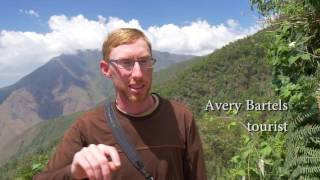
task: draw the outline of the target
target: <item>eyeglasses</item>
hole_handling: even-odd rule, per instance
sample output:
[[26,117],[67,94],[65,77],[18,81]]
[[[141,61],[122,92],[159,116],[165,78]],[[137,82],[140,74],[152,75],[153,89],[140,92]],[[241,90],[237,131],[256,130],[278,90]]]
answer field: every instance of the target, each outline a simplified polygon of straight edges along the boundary
[[122,59],[116,60],[110,59],[109,61],[110,63],[114,63],[118,68],[129,70],[132,70],[135,64],[135,62],[138,62],[140,67],[140,68],[145,69],[152,68],[156,61],[157,60],[151,57],[147,57],[149,58],[142,58],[137,60],[129,59]]

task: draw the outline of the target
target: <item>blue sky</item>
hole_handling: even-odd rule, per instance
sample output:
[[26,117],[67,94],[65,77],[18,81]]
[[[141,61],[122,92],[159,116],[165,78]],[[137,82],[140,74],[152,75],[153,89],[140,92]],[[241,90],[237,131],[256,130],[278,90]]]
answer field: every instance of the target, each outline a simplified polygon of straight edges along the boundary
[[[171,23],[178,25],[182,25],[188,22],[200,19],[206,20],[212,24],[217,24],[225,22],[228,19],[235,19],[239,21],[243,27],[247,27],[253,25],[256,19],[253,17],[258,15],[251,10],[249,0],[190,0],[169,0],[153,1],[139,0],[135,1],[125,0],[116,0],[112,1],[106,0],[82,0],[78,1],[74,0],[33,0],[29,1],[23,0],[6,0],[1,3],[0,12],[0,29],[12,30],[29,31],[44,32],[48,31],[47,20],[53,15],[59,15],[63,14],[67,16],[74,16],[81,14],[90,19],[93,19],[100,15],[107,17],[118,17],[125,20],[138,19],[144,28],[153,25],[159,25]],[[31,10],[31,9],[38,13],[40,17],[28,16],[18,10]]]
[[228,43],[254,33],[261,29],[261,23],[257,22],[259,15],[251,10],[249,0],[202,0],[194,1],[171,0],[153,1],[139,0],[135,1],[123,0],[112,1],[106,0],[37,0],[24,1],[20,0],[1,0],[0,14],[0,88],[14,83],[24,76],[46,63],[52,58],[64,54],[72,54],[78,50],[93,49],[99,49],[107,33],[119,27],[133,27],[143,30],[151,41],[155,50],[181,54],[206,55]]

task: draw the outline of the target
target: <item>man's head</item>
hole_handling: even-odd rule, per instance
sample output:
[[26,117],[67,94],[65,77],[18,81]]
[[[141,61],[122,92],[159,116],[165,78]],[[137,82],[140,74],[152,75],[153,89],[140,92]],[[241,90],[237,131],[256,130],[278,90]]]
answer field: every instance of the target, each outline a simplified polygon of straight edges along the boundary
[[103,44],[103,59],[100,63],[101,70],[103,74],[112,79],[117,94],[117,98],[136,102],[142,102],[146,100],[148,96],[151,87],[152,79],[152,75],[154,59],[152,57],[151,45],[149,41],[145,35],[140,31],[136,29],[125,28],[121,28],[114,31],[109,35]]
[[110,53],[112,49],[120,45],[132,43],[141,38],[142,39],[146,42],[149,49],[150,55],[152,52],[152,47],[150,42],[143,32],[137,29],[129,28],[120,28],[110,33],[104,42],[102,47],[103,59],[106,61],[108,61],[110,57]]

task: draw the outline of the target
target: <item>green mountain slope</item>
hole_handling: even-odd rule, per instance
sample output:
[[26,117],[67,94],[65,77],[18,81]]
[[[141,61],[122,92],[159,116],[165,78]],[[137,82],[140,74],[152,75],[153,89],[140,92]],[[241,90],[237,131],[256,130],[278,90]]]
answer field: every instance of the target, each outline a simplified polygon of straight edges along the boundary
[[248,99],[254,99],[258,101],[273,96],[271,92],[271,73],[270,69],[266,63],[265,57],[264,46],[262,42],[266,42],[266,37],[261,33],[248,37],[230,44],[201,59],[196,63],[186,69],[183,73],[176,77],[155,88],[155,90],[167,97],[176,99],[188,103],[189,105],[196,114],[200,114],[204,112],[205,106],[209,99],[218,102],[242,102]]
[[263,30],[254,35],[229,44],[209,55],[200,59],[197,63],[192,64],[184,71],[177,76],[166,82],[160,85],[155,87],[155,91],[168,98],[177,100],[186,104],[190,107],[195,114],[203,141],[205,151],[206,165],[210,179],[219,179],[225,177],[227,170],[231,167],[230,161],[233,156],[240,148],[242,135],[249,134],[245,126],[246,122],[257,123],[263,123],[270,119],[278,119],[280,112],[264,111],[246,111],[244,107],[235,116],[234,112],[222,111],[206,111],[205,108],[209,100],[220,103],[230,103],[235,102],[244,104],[246,100],[253,100],[256,102],[276,102],[277,100],[272,90],[271,83],[271,70],[269,66],[266,62],[266,46],[270,39]]
[[[1,161],[4,162],[8,161],[9,162],[0,168],[0,179],[15,179],[21,170],[26,167],[30,167],[34,164],[30,164],[32,161],[33,163],[44,156],[47,158],[46,154],[50,154],[51,151],[58,142],[67,128],[69,128],[72,123],[82,112],[79,112],[74,114],[42,122],[30,128],[26,131],[20,135],[16,137],[9,145],[0,152]],[[28,172],[32,172],[31,169],[25,169],[26,173]]]

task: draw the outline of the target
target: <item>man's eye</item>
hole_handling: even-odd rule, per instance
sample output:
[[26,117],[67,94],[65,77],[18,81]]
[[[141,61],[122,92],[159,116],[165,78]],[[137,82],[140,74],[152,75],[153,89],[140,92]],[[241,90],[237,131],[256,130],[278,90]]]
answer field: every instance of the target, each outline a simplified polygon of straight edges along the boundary
[[125,65],[131,65],[132,63],[132,61],[130,60],[124,60],[120,61],[120,64]]
[[148,64],[148,60],[144,60],[146,59],[142,60],[139,60],[139,63],[142,64]]

